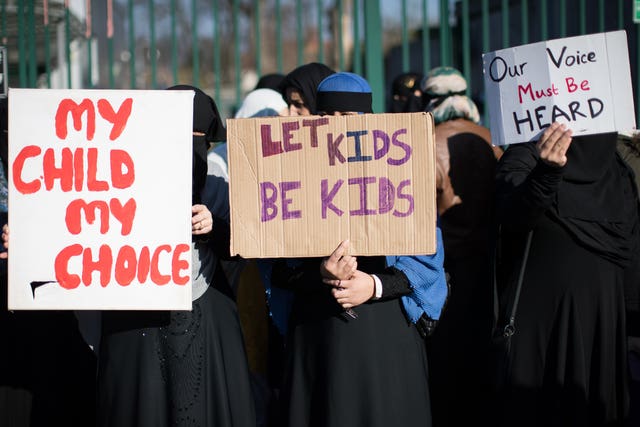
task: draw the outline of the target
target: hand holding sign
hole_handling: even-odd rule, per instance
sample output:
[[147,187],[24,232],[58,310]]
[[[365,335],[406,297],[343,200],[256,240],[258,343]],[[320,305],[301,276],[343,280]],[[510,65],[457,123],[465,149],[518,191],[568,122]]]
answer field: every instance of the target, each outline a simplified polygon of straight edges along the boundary
[[[13,89],[9,102],[9,126],[12,138],[9,147],[9,198],[12,202],[8,220],[11,224],[11,255],[8,259],[9,289],[8,307],[15,310],[28,309],[100,309],[187,310],[191,308],[191,225],[188,212],[192,197],[183,189],[191,187],[193,113],[193,91],[60,90],[24,89]],[[198,210],[199,234],[211,231],[211,216],[205,217]],[[163,188],[162,197],[153,189]]]
[[[349,248],[350,241],[347,239],[342,241],[329,257],[324,259],[320,267],[323,278],[323,282],[336,288],[333,291],[344,289],[341,282],[351,279],[357,270],[357,258],[346,254]],[[353,306],[347,306],[341,304],[345,310],[346,314],[355,319],[358,315],[350,308]]]
[[191,220],[192,226],[192,233],[195,235],[203,235],[208,233],[212,231],[213,220],[212,219],[212,215],[208,208],[204,205],[200,204],[192,205],[192,216]]
[[492,142],[497,145],[513,144],[537,140],[553,122],[561,122],[571,126],[574,136],[629,130],[635,128],[635,119],[626,32],[622,31],[602,33],[544,41],[495,51],[483,54],[485,85],[490,113]]
[[4,251],[0,252],[0,259],[6,259],[8,258],[9,236],[9,229],[8,224],[4,224],[2,228],[2,236]]
[[542,135],[538,142],[536,143],[536,147],[540,155],[541,160],[546,164],[553,167],[563,167],[567,161],[566,153],[572,141],[572,130],[567,128],[566,125],[554,122]]
[[349,240],[347,239],[340,243],[339,245],[329,257],[324,259],[320,267],[322,278],[329,279],[348,280],[353,275],[357,268],[357,258],[346,254],[349,247]]

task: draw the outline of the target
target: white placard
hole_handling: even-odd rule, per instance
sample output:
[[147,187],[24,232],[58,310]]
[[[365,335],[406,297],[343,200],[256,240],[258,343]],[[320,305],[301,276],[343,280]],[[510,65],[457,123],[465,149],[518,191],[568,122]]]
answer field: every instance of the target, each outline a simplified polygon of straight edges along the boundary
[[483,54],[483,69],[487,99],[490,111],[492,142],[497,145],[511,144],[535,140],[554,121],[565,123],[573,130],[573,136],[616,131],[628,131],[636,127],[626,34],[624,30],[604,33],[546,41],[505,49]]
[[9,299],[9,309],[139,309],[146,310],[191,309],[191,179],[193,91],[55,90],[29,89],[10,89],[9,104]]

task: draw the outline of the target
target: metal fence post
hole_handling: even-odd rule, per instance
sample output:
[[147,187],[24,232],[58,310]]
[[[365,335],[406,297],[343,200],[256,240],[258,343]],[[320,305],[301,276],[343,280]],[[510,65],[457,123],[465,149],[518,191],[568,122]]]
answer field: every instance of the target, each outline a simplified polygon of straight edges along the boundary
[[373,93],[373,111],[379,113],[385,111],[385,91],[383,67],[382,34],[382,30],[379,0],[365,0],[365,46],[366,76],[371,86]]

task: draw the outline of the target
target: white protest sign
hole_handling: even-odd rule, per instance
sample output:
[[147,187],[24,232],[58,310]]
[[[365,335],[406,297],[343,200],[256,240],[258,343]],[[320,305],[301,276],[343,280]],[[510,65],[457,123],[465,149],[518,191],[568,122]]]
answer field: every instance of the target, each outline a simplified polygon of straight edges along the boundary
[[624,30],[590,35],[545,41],[491,52],[483,55],[483,71],[488,104],[490,110],[492,142],[497,145],[511,144],[536,140],[546,127],[555,121],[565,123],[573,132],[573,136],[616,131],[628,131],[636,127],[626,34]]
[[9,309],[140,309],[144,310],[191,309],[191,179],[193,91],[53,90],[30,89],[11,89],[9,99],[9,215],[10,232],[8,272],[9,282]]

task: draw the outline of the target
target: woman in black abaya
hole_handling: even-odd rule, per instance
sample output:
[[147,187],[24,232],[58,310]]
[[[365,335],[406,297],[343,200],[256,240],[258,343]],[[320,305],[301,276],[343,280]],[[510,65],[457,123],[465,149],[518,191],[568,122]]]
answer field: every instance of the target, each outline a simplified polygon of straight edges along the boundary
[[243,339],[235,302],[216,257],[229,256],[229,227],[227,219],[213,215],[200,199],[207,172],[207,150],[211,142],[225,140],[225,131],[213,100],[197,88],[189,86],[175,86],[169,89],[194,90],[192,221],[193,226],[192,261],[193,311],[149,312],[105,312],[103,322],[103,337],[99,362],[99,426],[134,426],[157,427],[180,426],[216,427],[255,426],[256,420]]
[[[288,324],[283,383],[281,397],[281,427],[349,427],[431,426],[431,409],[428,385],[428,369],[423,325],[429,319],[438,320],[447,294],[447,287],[443,265],[444,257],[441,235],[437,229],[438,248],[434,255],[372,256],[353,257],[348,254],[349,243],[344,240],[328,258],[297,258],[293,260],[278,260],[273,264],[272,283],[293,292],[293,302]],[[317,109],[320,114],[340,116],[372,112],[372,93],[369,83],[362,77],[353,73],[341,72],[326,77],[318,86]]]
[[496,404],[502,426],[623,426],[628,409],[626,335],[625,326],[624,271],[638,249],[638,204],[631,171],[616,153],[616,133],[574,137],[564,125],[553,123],[536,144],[528,143],[511,145],[499,161],[497,176],[497,212],[501,229],[501,247],[498,268],[502,314],[509,312],[517,275],[523,258],[524,243],[530,230],[533,234],[515,321],[516,332],[513,336],[507,385]]

